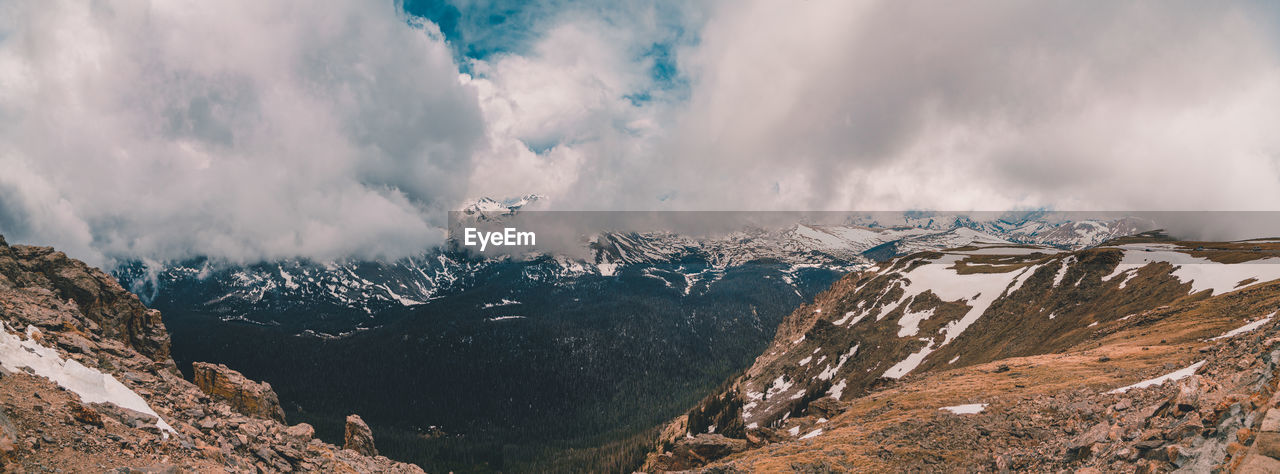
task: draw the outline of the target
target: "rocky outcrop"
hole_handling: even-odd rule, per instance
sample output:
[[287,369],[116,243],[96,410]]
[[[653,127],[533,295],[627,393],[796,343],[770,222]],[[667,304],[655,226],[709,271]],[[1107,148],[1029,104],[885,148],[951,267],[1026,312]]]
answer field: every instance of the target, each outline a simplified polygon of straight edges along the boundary
[[346,417],[344,441],[344,449],[351,450],[369,456],[377,456],[378,453],[374,444],[373,436],[371,430],[360,416],[353,414]]
[[701,434],[696,436],[684,438],[676,442],[670,452],[663,453],[655,459],[650,459],[644,468],[647,471],[677,471],[691,469],[748,449],[748,442],[740,439],[729,438],[718,434]]
[[421,473],[418,467],[341,448],[314,438],[314,428],[305,424],[285,426],[277,398],[268,385],[255,383],[224,367],[208,366],[200,373],[208,393],[181,377],[169,355],[169,343],[158,312],[148,310],[104,273],[47,248],[6,245],[0,237],[0,356],[0,472],[392,472]]
[[193,381],[200,390],[214,398],[229,403],[234,410],[249,416],[274,420],[284,423],[285,419],[278,397],[269,383],[253,381],[224,365],[201,362],[192,363]]
[[[0,240],[0,290],[28,289],[30,293],[17,299],[38,303],[42,300],[55,300],[61,303],[70,302],[76,310],[70,315],[84,323],[86,329],[104,337],[121,341],[139,353],[157,362],[170,363],[170,342],[159,312],[145,307],[137,297],[120,286],[118,282],[102,271],[87,265],[49,247],[9,246]],[[67,313],[63,308],[42,308],[28,307],[24,316],[40,327],[51,328],[66,322],[60,316]],[[19,306],[11,306],[8,311],[20,310]],[[6,299],[12,302],[15,295],[9,294]]]

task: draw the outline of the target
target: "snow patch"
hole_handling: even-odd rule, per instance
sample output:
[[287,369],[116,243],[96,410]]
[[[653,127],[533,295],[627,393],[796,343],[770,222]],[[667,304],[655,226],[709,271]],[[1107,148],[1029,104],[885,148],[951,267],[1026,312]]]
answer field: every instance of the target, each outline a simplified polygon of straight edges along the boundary
[[940,410],[947,411],[957,415],[970,414],[977,414],[983,412],[987,406],[987,404],[962,404],[964,405],[949,406],[940,408]]
[[838,401],[841,399],[844,390],[847,386],[846,380],[842,379],[837,383],[830,388],[827,393],[830,397]]
[[85,366],[75,360],[65,360],[53,349],[39,344],[33,338],[39,331],[33,326],[28,326],[26,331],[27,339],[23,341],[17,336],[8,332],[8,326],[0,321],[0,365],[15,369],[26,366],[35,373],[78,395],[83,403],[108,403],[155,417],[165,439],[177,432],[147,404],[144,399],[112,376]]
[[900,329],[897,334],[898,337],[910,337],[918,335],[919,329],[919,324],[923,321],[928,319],[933,315],[936,308],[931,308],[927,310],[919,312],[908,312],[901,317],[899,321]]
[[1124,393],[1132,389],[1140,389],[1160,385],[1166,382],[1178,380],[1189,377],[1194,374],[1206,361],[1200,361],[1188,367],[1179,370],[1172,373],[1124,387],[1117,388],[1106,393],[1113,394]]
[[597,264],[597,268],[601,276],[614,276],[616,272],[619,265],[614,263],[601,263]]
[[1277,313],[1273,313],[1273,314],[1230,331],[1222,335],[1208,339],[1212,341],[1229,338],[1245,333],[1253,331],[1261,327],[1273,319]]

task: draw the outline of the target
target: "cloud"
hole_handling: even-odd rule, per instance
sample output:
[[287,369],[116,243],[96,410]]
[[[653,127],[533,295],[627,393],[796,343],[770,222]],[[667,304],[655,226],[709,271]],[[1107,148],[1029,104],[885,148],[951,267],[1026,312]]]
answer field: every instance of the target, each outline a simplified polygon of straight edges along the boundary
[[[1249,4],[1075,2],[1051,5],[996,1],[944,6],[917,2],[723,2],[684,27],[696,30],[674,44],[673,56],[688,90],[635,107],[617,106],[616,99],[631,90],[655,87],[657,81],[607,61],[589,62],[594,75],[624,73],[649,85],[554,81],[554,86],[508,95],[513,104],[501,119],[555,125],[537,114],[584,118],[567,132],[551,127],[554,136],[575,136],[538,162],[554,180],[524,175],[534,189],[545,189],[564,208],[613,209],[769,209],[826,210],[1055,208],[1069,210],[1182,210],[1270,208],[1280,195],[1280,137],[1271,130],[1280,117],[1280,60],[1273,24],[1263,22],[1265,6]],[[588,45],[553,47],[561,56],[645,42],[635,36],[600,34]],[[501,85],[506,77],[530,77],[532,67],[504,69],[499,61],[487,80]],[[535,53],[522,59],[551,68],[558,56]],[[581,157],[556,166],[555,154]],[[548,34],[542,47],[555,45],[556,35]],[[596,95],[563,95],[560,88]],[[549,99],[559,110],[539,105]]]
[[445,213],[469,198],[544,193],[551,209],[810,210],[978,209],[1145,210],[1270,209],[1280,198],[1280,41],[1273,6],[1259,3],[1076,2],[1045,4],[995,0],[952,5],[894,1],[770,1],[622,3],[566,0],[519,6],[500,1],[429,2],[419,10],[439,16],[418,20],[388,2],[154,2],[112,0],[92,3],[15,1],[0,9],[0,231],[22,241],[57,245],[98,261],[138,257],[165,259],[201,254],[244,260],[297,256],[374,258],[410,255],[439,241]]
[[19,240],[58,245],[99,263],[115,257],[181,258],[197,253],[242,260],[302,255],[320,258],[393,256],[418,251],[442,239],[443,212],[464,198],[473,152],[485,141],[476,88],[462,84],[452,53],[433,24],[406,18],[392,2],[152,2],[121,0],[97,2],[7,1],[0,30],[0,164],[6,171],[0,182],[0,232],[21,235]]

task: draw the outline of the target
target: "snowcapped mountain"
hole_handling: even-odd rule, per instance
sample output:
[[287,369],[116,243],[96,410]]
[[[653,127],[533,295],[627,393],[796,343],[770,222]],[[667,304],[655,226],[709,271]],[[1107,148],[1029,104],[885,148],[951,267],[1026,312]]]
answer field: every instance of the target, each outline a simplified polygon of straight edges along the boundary
[[463,207],[460,211],[466,217],[480,222],[500,221],[517,213],[523,208],[528,205],[545,198],[545,196],[534,194],[529,194],[518,197],[504,199],[500,201],[487,197],[481,198]]
[[[665,274],[687,294],[714,283],[727,269],[752,264],[779,265],[782,279],[793,282],[800,270],[813,267],[843,273],[900,255],[977,244],[1037,244],[1063,249],[1082,249],[1114,237],[1150,229],[1135,219],[1068,221],[1052,220],[1044,213],[977,219],[965,216],[907,213],[887,219],[853,218],[840,225],[795,223],[770,229],[751,227],[718,236],[691,236],[668,232],[600,232],[583,240],[585,258],[562,255],[533,254],[524,258],[480,256],[449,248],[427,250],[416,256],[393,261],[316,262],[304,260],[289,260],[233,266],[203,259],[160,265],[133,262],[119,266],[114,272],[124,285],[150,303],[158,298],[172,298],[222,314],[229,320],[260,311],[353,310],[368,316],[390,308],[423,305],[435,298],[484,283],[490,276],[532,284],[571,284],[584,277],[614,277],[624,267],[637,266],[647,275]],[[504,222],[543,197],[531,194],[503,200],[482,198],[462,208],[462,218],[475,222]],[[656,273],[643,267],[656,265],[673,266]]]

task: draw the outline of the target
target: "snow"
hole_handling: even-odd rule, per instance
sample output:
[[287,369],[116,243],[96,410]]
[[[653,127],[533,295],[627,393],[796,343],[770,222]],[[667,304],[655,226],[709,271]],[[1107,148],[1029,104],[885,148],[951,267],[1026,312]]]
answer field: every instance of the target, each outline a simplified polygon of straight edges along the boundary
[[[850,311],[845,313],[842,318],[833,322],[833,325],[839,326],[848,323],[848,326],[851,327],[857,324],[861,320],[867,316],[866,314],[854,315],[858,313],[854,311]],[[860,308],[865,301],[858,303]]]
[[940,343],[931,338],[926,346],[888,369],[882,376],[896,379],[904,376],[920,365],[928,355],[953,341],[982,316],[993,302],[1002,295],[1018,275],[1012,272],[1002,273],[992,273],[958,274],[951,266],[963,256],[945,255],[937,260],[916,268],[904,276],[909,283],[904,289],[904,295],[893,308],[925,291],[930,291],[945,301],[955,301],[966,300],[970,309],[959,319],[950,322],[941,329],[943,338]]
[[987,406],[987,404],[963,404],[961,405],[942,407],[940,410],[948,411],[954,414],[960,415],[967,414],[977,414],[983,412]]
[[1113,394],[1124,393],[1132,389],[1140,389],[1160,385],[1166,382],[1178,380],[1189,377],[1195,373],[1206,361],[1201,361],[1179,370],[1172,373],[1124,387],[1112,390],[1106,393]]
[[510,300],[503,298],[499,302],[495,303],[486,303],[480,308],[487,309],[491,308],[511,305],[522,304],[520,301]]
[[499,321],[519,319],[526,319],[526,316],[516,315],[505,315],[507,316],[502,316],[490,318],[486,318],[486,321],[494,322]]
[[612,276],[616,274],[617,269],[619,265],[614,263],[599,263],[597,267],[601,276]]
[[897,334],[898,337],[912,337],[917,335],[919,331],[919,324],[933,315],[935,308],[931,308],[921,312],[909,312],[903,315],[899,321],[900,329]]
[[754,422],[749,424],[745,427],[748,429],[755,429],[759,427],[758,423],[757,423]]
[[830,380],[839,370],[843,366],[847,360],[855,354],[860,346],[860,343],[850,348],[848,352],[840,356],[837,363],[834,367],[828,366],[816,377],[821,380]]
[[1018,290],[1042,265],[1042,264],[1029,267],[1020,274],[1016,279],[1012,287],[1008,288],[1007,294],[1012,294]]
[[957,355],[948,361],[948,364],[953,364],[961,357]]
[[1180,248],[1169,244],[1127,244],[1114,247],[1123,251],[1125,255],[1112,273],[1102,279],[1106,282],[1122,273],[1157,262],[1165,262],[1177,267],[1171,274],[1182,282],[1192,284],[1191,294],[1211,289],[1211,296],[1235,290],[1241,281],[1253,278],[1259,283],[1280,279],[1280,258],[1268,258],[1232,264],[1217,263],[1207,259],[1195,257],[1176,249]]
[[1217,337],[1210,338],[1211,341],[1229,338],[1245,333],[1253,331],[1261,327],[1273,319],[1277,313],[1273,313],[1272,315],[1247,324]]
[[1076,261],[1076,257],[1073,255],[1064,259],[1056,275],[1052,286],[1055,287],[1059,286],[1064,278],[1070,266]]
[[110,375],[85,366],[75,360],[65,360],[53,349],[39,344],[33,338],[39,331],[33,326],[27,326],[27,339],[23,340],[8,331],[8,326],[0,321],[0,364],[10,368],[28,367],[35,374],[46,378],[79,396],[83,403],[109,403],[155,417],[165,439],[176,431],[151,409],[144,399]]
[[766,398],[770,398],[776,395],[784,392],[788,390],[793,386],[793,382],[787,381],[785,375],[779,375],[773,382],[766,392]]
[[847,386],[847,383],[845,379],[841,379],[838,383],[834,385],[828,390],[827,394],[832,398],[838,401],[841,399],[844,390]]
[[804,366],[808,364],[808,363],[812,361],[812,356],[809,356],[799,361],[798,365],[800,366]]
[[797,436],[799,433],[799,426],[795,426],[788,430],[788,433],[792,436]]
[[808,439],[821,435],[824,429],[818,428],[800,437],[801,440]]

